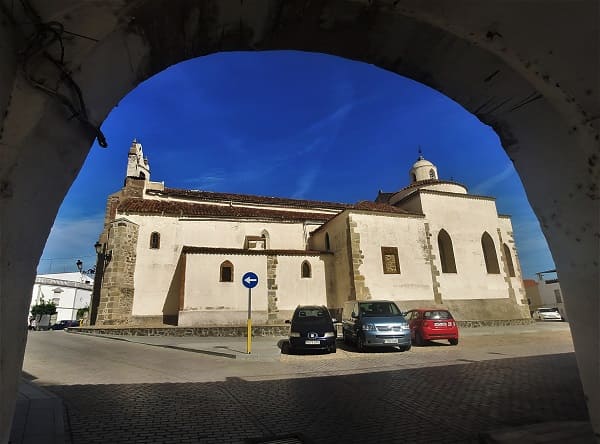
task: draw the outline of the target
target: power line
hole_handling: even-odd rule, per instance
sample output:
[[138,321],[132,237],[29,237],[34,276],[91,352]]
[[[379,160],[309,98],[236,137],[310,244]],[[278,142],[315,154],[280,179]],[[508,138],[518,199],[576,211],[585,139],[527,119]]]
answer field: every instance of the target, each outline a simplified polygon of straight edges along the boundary
[[91,255],[87,256],[79,256],[63,258],[41,258],[40,261],[44,261],[61,260],[72,260],[88,258],[94,258],[97,256],[95,255]]

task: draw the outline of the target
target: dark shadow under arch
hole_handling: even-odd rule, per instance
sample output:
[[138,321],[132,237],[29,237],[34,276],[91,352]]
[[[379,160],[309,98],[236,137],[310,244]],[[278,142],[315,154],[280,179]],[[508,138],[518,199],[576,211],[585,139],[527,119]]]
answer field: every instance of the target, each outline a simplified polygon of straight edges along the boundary
[[457,273],[457,271],[452,241],[449,235],[443,228],[438,235],[438,245],[440,257],[441,267],[443,273]]
[[494,242],[490,235],[486,232],[484,232],[481,239],[481,243],[487,274],[500,274],[500,270],[496,251]]

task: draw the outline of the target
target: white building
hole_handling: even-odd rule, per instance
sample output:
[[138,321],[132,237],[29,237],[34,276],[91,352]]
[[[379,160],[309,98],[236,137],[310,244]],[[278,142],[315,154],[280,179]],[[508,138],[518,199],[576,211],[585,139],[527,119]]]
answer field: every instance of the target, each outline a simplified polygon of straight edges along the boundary
[[559,281],[555,269],[537,273],[537,280],[527,279],[525,283],[527,297],[529,301],[531,312],[541,307],[552,308],[557,308],[564,320],[568,320],[567,312],[565,308],[563,296]]
[[61,273],[40,275],[36,276],[35,282],[32,293],[32,298],[30,308],[38,304],[43,300],[46,302],[53,302],[57,307],[57,313],[53,322],[58,322],[62,320],[73,320],[77,319],[77,310],[81,308],[89,307],[93,285],[93,278],[83,273],[77,272],[72,272],[68,273]]
[[439,179],[437,168],[421,156],[409,171],[410,184],[396,192],[379,193],[375,200],[349,204],[167,188],[162,182],[150,182],[150,168],[140,143],[134,141],[130,149],[125,187],[108,198],[104,230],[100,237],[102,252],[97,268],[98,292],[92,304],[91,320],[99,325],[168,323],[186,326],[242,324],[246,320],[247,294],[241,283],[241,276],[249,270],[259,275],[260,283],[253,291],[253,318],[255,323],[278,323],[286,319],[298,304],[324,304],[334,311],[341,309],[344,301],[355,299],[394,299],[403,310],[423,306],[447,307],[461,320],[490,321],[518,321],[529,317],[510,217],[497,214],[495,198],[468,194],[466,187],[458,183]]

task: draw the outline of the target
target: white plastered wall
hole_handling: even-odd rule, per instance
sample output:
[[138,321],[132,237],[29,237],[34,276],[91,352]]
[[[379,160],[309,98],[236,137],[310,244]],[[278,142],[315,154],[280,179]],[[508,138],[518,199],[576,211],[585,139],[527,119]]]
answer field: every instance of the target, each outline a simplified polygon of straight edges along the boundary
[[504,270],[504,265],[500,262],[501,272],[505,277],[510,280],[510,283],[515,292],[516,302],[520,305],[527,305],[527,300],[521,267],[519,258],[518,247],[515,241],[511,218],[504,216],[499,216],[498,221],[503,243],[507,245],[509,248],[512,260],[515,276],[511,277],[507,270]]
[[[485,299],[496,298],[508,298],[508,288],[504,279],[498,234],[499,222],[496,209],[495,201],[490,199],[482,199],[457,195],[452,196],[421,193],[420,197],[423,210],[426,216],[426,221],[429,225],[431,236],[430,240],[436,257],[435,264],[440,273],[438,280],[443,300]],[[451,238],[456,262],[457,273],[441,273],[441,266],[437,240],[440,229],[445,229]],[[500,274],[487,274],[481,243],[481,238],[484,232],[488,233],[494,241],[495,251],[500,268]]]
[[[128,214],[126,218],[139,225],[136,265],[134,280],[135,291],[132,312],[133,316],[152,316],[161,315],[169,289],[178,278],[175,273],[183,246],[190,246],[220,248],[243,248],[245,236],[259,236],[263,230],[268,230],[271,249],[305,249],[305,232],[303,223],[279,223],[269,222],[180,219],[176,217]],[[160,232],[160,249],[149,249],[149,243],[151,232]]]
[[[372,299],[391,299],[397,301],[410,300],[433,300],[431,269],[427,259],[427,250],[425,230],[422,217],[390,216],[375,214],[362,214],[352,213],[349,218],[357,224],[356,230],[360,235],[360,249],[364,258],[359,270],[360,274],[365,277],[365,285],[369,290]],[[401,274],[384,274],[383,269],[381,247],[397,247]]]
[[[252,291],[253,301],[252,306],[253,310],[266,311],[267,307],[266,290],[266,256],[236,255],[225,255],[187,254],[186,258],[185,275],[185,286],[183,310],[212,310],[216,309],[239,310],[245,310],[247,306],[247,289],[243,286],[242,277],[247,272],[255,272],[259,279],[259,283]],[[226,261],[232,262],[234,270],[232,282],[220,282],[220,265]]]
[[355,298],[351,271],[350,267],[351,255],[349,248],[348,231],[348,212],[346,211],[327,222],[326,226],[320,229],[311,236],[310,244],[312,249],[321,250],[326,250],[326,244],[325,239],[327,234],[329,235],[330,247],[333,254],[324,257],[324,262],[326,279],[327,299],[327,304],[329,308],[341,308],[345,301]]
[[[327,305],[327,300],[325,276],[325,264],[323,258],[316,256],[285,256],[281,255],[277,257],[276,281],[277,287],[277,306],[280,311],[294,310],[297,305]],[[309,261],[311,268],[311,278],[301,278],[301,266],[304,261]]]

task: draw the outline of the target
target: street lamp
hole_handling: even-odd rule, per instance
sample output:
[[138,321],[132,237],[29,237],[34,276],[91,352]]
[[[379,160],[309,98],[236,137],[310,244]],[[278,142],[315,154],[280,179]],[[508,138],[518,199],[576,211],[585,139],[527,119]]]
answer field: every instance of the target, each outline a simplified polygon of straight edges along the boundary
[[[76,285],[73,299],[72,308],[70,318],[70,320],[74,320],[76,317],[75,307],[78,287]],[[80,274],[80,280],[81,282],[83,277],[82,275],[83,263],[79,258],[76,262],[76,264],[77,268]]]
[[106,244],[103,244],[98,241],[93,245],[98,256],[102,256],[103,262],[107,262],[111,260],[112,256],[112,250],[106,251]]

